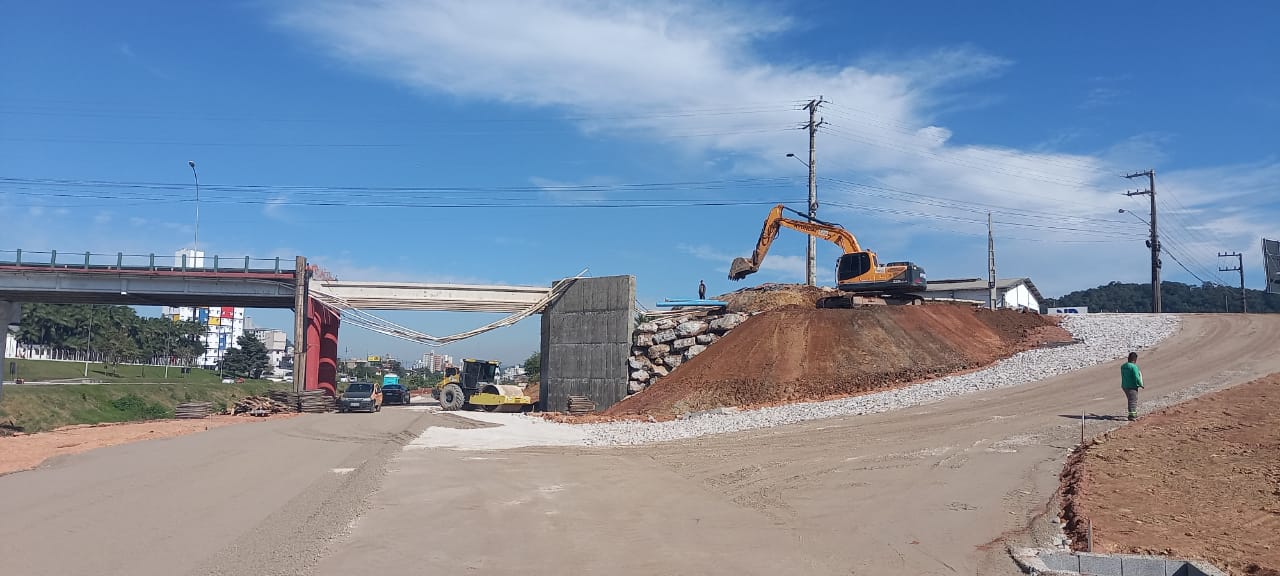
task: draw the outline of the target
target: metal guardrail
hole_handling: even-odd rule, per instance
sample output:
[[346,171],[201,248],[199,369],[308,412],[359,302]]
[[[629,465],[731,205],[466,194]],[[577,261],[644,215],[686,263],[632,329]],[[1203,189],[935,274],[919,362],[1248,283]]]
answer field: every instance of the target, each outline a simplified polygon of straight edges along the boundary
[[98,270],[190,272],[292,274],[295,270],[295,260],[291,258],[268,258],[205,256],[196,259],[187,255],[173,256],[150,254],[128,254],[121,252],[110,254],[86,252],[28,251],[18,250],[0,250],[0,266],[16,266],[65,270]]

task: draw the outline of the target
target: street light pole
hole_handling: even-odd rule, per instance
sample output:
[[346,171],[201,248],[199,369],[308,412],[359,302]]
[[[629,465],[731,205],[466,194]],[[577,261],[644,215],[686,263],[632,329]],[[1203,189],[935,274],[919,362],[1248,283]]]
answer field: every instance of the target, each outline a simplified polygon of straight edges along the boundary
[[198,175],[196,168],[196,163],[190,159],[188,163],[193,172],[193,177],[195,184],[195,226],[193,244],[193,251],[192,258],[194,260],[198,251],[199,220],[199,203],[200,197]]
[[92,322],[93,314],[93,309],[91,305],[88,324],[88,330],[86,348],[86,358],[84,372],[84,377],[87,378],[88,374],[91,355]]

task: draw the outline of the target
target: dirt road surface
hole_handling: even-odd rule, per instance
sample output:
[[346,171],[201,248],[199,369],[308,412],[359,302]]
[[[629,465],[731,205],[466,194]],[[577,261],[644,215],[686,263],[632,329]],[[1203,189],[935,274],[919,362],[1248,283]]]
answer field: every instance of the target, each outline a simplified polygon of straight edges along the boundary
[[[324,576],[355,573],[600,574],[636,575],[653,574],[1019,574],[1004,552],[1004,541],[1023,542],[1029,521],[1048,509],[1065,456],[1080,437],[1080,414],[1117,415],[1125,410],[1115,362],[1018,388],[988,391],[902,411],[829,420],[647,447],[608,450],[528,449],[484,452],[408,451],[392,463],[394,469],[367,514],[354,526],[348,541],[317,567]],[[1146,405],[1166,403],[1213,388],[1241,383],[1280,369],[1272,344],[1280,335],[1280,317],[1186,316],[1180,333],[1143,355]],[[403,546],[387,534],[432,533],[432,546]],[[1116,425],[1114,421],[1089,419],[1089,435]]]
[[432,420],[446,417],[390,408],[376,414],[335,414],[309,415],[239,426],[229,426],[186,436],[121,445],[51,460],[36,469],[0,477],[0,555],[4,574],[31,576],[56,575],[112,575],[301,574],[363,509],[363,501],[381,478],[385,461]]
[[13,436],[0,436],[0,475],[33,468],[50,458],[81,453],[105,447],[147,440],[185,435],[230,425],[258,423],[274,419],[288,418],[294,415],[280,414],[261,419],[244,416],[216,415],[201,419],[179,419],[93,425],[70,426],[46,432]]
[[[843,418],[654,446],[606,449],[539,448],[499,451],[401,450],[402,438],[429,425],[458,427],[458,417],[389,409],[375,415],[314,415],[90,452],[49,467],[0,478],[0,557],[19,574],[192,574],[343,574],[630,575],[669,574],[1015,574],[1003,551],[1004,539],[1020,541],[1030,519],[1047,508],[1067,451],[1079,439],[1081,410],[1103,415],[1123,413],[1116,362],[1029,385],[984,392],[897,412]],[[1273,344],[1280,335],[1280,317],[1187,316],[1179,333],[1144,355],[1145,407],[1280,371]],[[1116,425],[1112,421],[1087,420],[1091,433]]]

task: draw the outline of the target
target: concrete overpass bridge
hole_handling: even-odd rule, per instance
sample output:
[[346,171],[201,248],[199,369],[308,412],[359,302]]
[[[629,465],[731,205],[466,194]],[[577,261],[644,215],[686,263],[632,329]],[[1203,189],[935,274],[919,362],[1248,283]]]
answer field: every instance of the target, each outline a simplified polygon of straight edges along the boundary
[[[635,289],[633,276],[563,280],[554,287],[473,285],[334,280],[317,277],[316,270],[302,255],[292,259],[207,256],[195,257],[112,253],[0,250],[0,327],[20,323],[20,303],[82,303],[157,306],[225,306],[294,310],[295,385],[302,389],[337,390],[338,336],[343,306],[351,310],[403,310],[542,313],[543,410],[565,410],[568,395],[590,395],[601,407],[625,398],[627,382],[625,359],[629,353]],[[6,352],[0,344],[0,366]]]

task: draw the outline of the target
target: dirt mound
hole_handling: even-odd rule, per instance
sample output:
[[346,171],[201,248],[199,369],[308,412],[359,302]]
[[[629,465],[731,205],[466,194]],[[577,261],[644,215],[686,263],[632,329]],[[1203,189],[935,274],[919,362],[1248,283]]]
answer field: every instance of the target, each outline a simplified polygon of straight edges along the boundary
[[729,311],[753,313],[771,310],[790,305],[800,305],[812,308],[820,298],[836,295],[838,292],[833,289],[803,285],[781,284],[763,284],[758,286],[749,287],[717,297],[716,299],[727,302]]
[[1280,546],[1276,546],[1280,527],[1280,373],[1159,411],[1096,439],[1084,450],[1074,452],[1062,474],[1063,516],[1074,543],[1086,542],[1088,521],[1092,521],[1094,548],[1105,552],[1166,554],[1178,557],[1206,559],[1236,575],[1280,575]]
[[815,309],[810,305],[787,306],[754,316],[702,353],[643,391],[610,408],[604,414],[615,416],[642,414],[664,419],[684,413],[724,406],[754,406],[829,398],[867,392],[980,367],[1047,340],[1061,340],[1066,333],[1056,326],[1053,318],[1027,313],[978,309],[965,305],[934,304],[922,306],[873,306],[851,309]]

